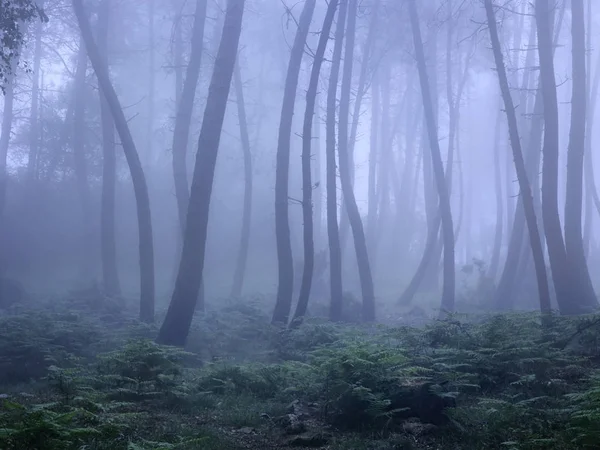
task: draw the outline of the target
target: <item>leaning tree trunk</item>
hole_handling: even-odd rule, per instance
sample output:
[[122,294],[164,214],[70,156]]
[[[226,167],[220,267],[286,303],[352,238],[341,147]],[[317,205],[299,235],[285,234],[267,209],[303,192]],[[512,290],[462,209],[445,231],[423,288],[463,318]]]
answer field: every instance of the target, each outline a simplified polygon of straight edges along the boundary
[[596,297],[588,269],[583,242],[582,229],[582,216],[583,174],[586,122],[586,96],[585,27],[583,1],[571,1],[572,31],[572,93],[571,124],[567,160],[566,200],[565,205],[565,223],[564,227],[566,255],[570,274],[570,288],[575,292],[571,293],[571,302],[576,301],[580,307],[593,309],[598,306]]
[[535,14],[537,26],[541,89],[544,107],[544,134],[542,176],[542,214],[554,287],[560,311],[564,314],[572,314],[580,312],[575,299],[571,297],[572,292],[569,285],[569,269],[558,209],[559,131],[558,105],[553,57],[552,28],[553,23],[550,4],[549,0],[536,0],[535,9]]
[[[101,204],[101,253],[104,293],[110,297],[118,296],[121,292],[117,268],[116,245],[115,218],[116,161],[114,124],[109,106],[104,95],[100,93],[99,98],[100,102],[103,151],[102,191]],[[108,56],[107,52],[108,42],[110,0],[103,0],[99,7],[97,25],[97,31],[98,47],[105,67],[108,72]]]
[[252,169],[252,158],[246,113],[246,109],[243,92],[243,86],[238,54],[238,60],[235,66],[234,73],[234,85],[236,94],[238,117],[243,154],[244,166],[244,197],[243,202],[242,225],[240,244],[236,265],[231,293],[231,298],[238,298],[241,296],[246,267],[250,237],[252,206],[252,194],[253,190]]
[[292,126],[298,81],[305,45],[315,7],[316,0],[307,0],[302,11],[290,57],[286,78],[279,131],[276,161],[275,206],[275,214],[276,236],[278,263],[278,280],[277,299],[272,318],[273,323],[287,324],[291,310],[293,290],[293,260],[291,244],[289,218],[289,167]]
[[298,303],[292,323],[295,326],[299,325],[306,312],[312,283],[314,264],[313,218],[312,209],[312,191],[313,187],[311,177],[311,156],[313,119],[320,72],[334,17],[337,6],[338,0],[332,0],[329,4],[321,31],[319,41],[315,55],[306,97],[306,104],[303,127],[302,142],[302,187],[303,191],[302,206],[304,229],[304,263]]
[[335,35],[335,40],[328,86],[326,113],[326,171],[327,213],[327,224],[329,247],[330,275],[330,287],[331,293],[329,317],[331,321],[341,321],[343,304],[341,248],[337,216],[336,156],[335,158],[336,142],[335,129],[336,119],[337,91],[341,61],[345,25],[348,6],[348,0],[341,0]]
[[82,0],[73,0],[74,9],[89,58],[98,79],[99,87],[108,104],[121,141],[132,179],[135,194],[138,220],[139,240],[140,275],[140,319],[145,322],[154,322],[154,254],[150,203],[146,181],[139,157],[123,111],[109,76],[109,72],[104,64],[93,36],[91,28],[82,4]]
[[409,0],[409,10],[418,69],[426,123],[435,179],[439,198],[439,213],[441,222],[444,250],[444,276],[441,305],[441,316],[454,311],[455,295],[455,271],[454,248],[454,234],[449,195],[446,183],[438,138],[438,134],[428,76],[416,4],[416,0]]
[[522,152],[516,115],[504,64],[492,0],[485,0],[485,6],[493,53],[508,122],[509,133],[514,162],[530,238],[530,242],[534,259],[539,294],[540,308],[546,318],[551,312],[551,303],[541,238],[536,219],[533,197]]
[[[201,66],[203,49],[203,42],[208,0],[197,0],[193,23],[190,58],[187,67],[177,108],[172,146],[173,160],[172,159],[175,192],[181,232],[180,237],[184,236],[189,200],[189,190],[187,170],[187,152],[192,115]],[[202,310],[204,306],[203,284],[201,283],[197,304],[198,309]],[[180,259],[183,239],[181,239],[176,257],[176,261]]]
[[171,302],[157,339],[160,344],[184,346],[188,335],[197,299],[199,293],[204,266],[210,204],[221,133],[236,60],[244,10],[244,0],[228,0],[221,40],[216,57],[199,138],[189,203],[180,268]]
[[362,315],[364,321],[375,321],[375,299],[373,282],[363,224],[354,194],[351,177],[350,158],[348,147],[348,122],[352,76],[352,65],[354,49],[357,9],[357,0],[350,0],[348,12],[348,19],[343,76],[341,90],[339,117],[339,137],[338,150],[340,179],[343,195],[345,199],[348,216],[353,235],[362,294]]

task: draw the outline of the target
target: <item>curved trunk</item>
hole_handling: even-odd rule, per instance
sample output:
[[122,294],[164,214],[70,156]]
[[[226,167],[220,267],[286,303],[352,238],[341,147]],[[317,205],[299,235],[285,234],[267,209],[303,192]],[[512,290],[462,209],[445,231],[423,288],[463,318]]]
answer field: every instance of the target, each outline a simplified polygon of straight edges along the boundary
[[134,188],[138,218],[139,240],[140,275],[140,319],[145,322],[154,322],[154,254],[150,203],[146,181],[139,157],[124,114],[116,93],[110,80],[108,71],[103,62],[94,39],[89,22],[85,14],[81,0],[73,0],[74,9],[89,58],[98,79],[99,87],[108,104],[122,144],[129,168]]
[[585,29],[583,1],[574,1],[571,6],[572,10],[572,82],[571,123],[567,159],[567,171],[564,233],[567,262],[571,277],[569,287],[576,292],[571,294],[571,302],[577,299],[580,307],[593,309],[598,306],[597,300],[589,273],[584,250],[582,231],[582,217],[583,173],[586,123],[586,75],[585,52]]
[[298,302],[292,323],[295,326],[299,325],[306,312],[310,295],[314,266],[313,216],[312,211],[312,191],[313,187],[311,177],[311,156],[313,119],[320,71],[328,41],[333,20],[337,6],[337,0],[332,0],[329,4],[320,35],[319,41],[315,55],[306,97],[306,104],[303,127],[302,142],[302,186],[303,192],[302,207],[304,226],[303,232],[304,244],[304,266]]
[[305,45],[315,7],[316,0],[307,0],[302,11],[290,57],[286,78],[279,130],[276,163],[275,202],[275,220],[278,266],[278,280],[277,299],[272,319],[273,323],[287,324],[292,304],[294,269],[290,235],[289,212],[289,168],[292,126],[298,81]]
[[340,321],[342,317],[343,300],[342,283],[341,250],[337,216],[336,158],[335,156],[336,146],[335,127],[336,123],[337,89],[338,84],[345,25],[348,6],[348,0],[341,0],[335,35],[335,40],[328,86],[327,98],[326,137],[326,153],[327,163],[326,167],[327,195],[327,225],[329,245],[330,275],[330,284],[331,294],[329,315],[331,321]]
[[548,319],[551,312],[550,296],[541,239],[536,220],[533,197],[522,152],[516,115],[504,64],[503,59],[492,0],[485,0],[485,6],[492,47],[507,118],[512,152],[528,228],[532,252],[534,260],[539,293],[540,309],[544,317],[544,322]]
[[173,295],[164,321],[157,337],[157,343],[168,345],[184,346],[189,332],[200,288],[204,266],[210,204],[221,133],[236,61],[244,9],[244,0],[228,0],[222,36],[216,57],[201,128],[190,194],[190,200],[185,228],[184,240],[180,267]]
[[454,248],[454,234],[449,195],[446,183],[438,138],[438,134],[424,53],[416,4],[416,0],[409,0],[409,8],[411,24],[421,87],[425,116],[434,173],[439,199],[439,214],[441,222],[444,250],[444,276],[440,316],[454,311],[455,295],[455,271]]

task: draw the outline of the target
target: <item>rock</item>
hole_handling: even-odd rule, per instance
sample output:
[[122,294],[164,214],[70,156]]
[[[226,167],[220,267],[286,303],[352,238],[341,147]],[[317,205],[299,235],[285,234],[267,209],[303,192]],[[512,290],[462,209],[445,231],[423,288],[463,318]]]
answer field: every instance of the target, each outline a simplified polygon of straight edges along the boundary
[[403,423],[402,427],[404,432],[411,435],[415,436],[419,436],[428,435],[433,433],[439,428],[435,425],[431,424],[423,423],[418,420],[411,420]]
[[293,414],[286,414],[275,419],[275,423],[284,429],[285,433],[289,435],[296,435],[302,433],[306,431],[306,427],[304,423],[300,419],[297,415]]
[[318,448],[327,445],[329,439],[326,435],[319,433],[307,433],[294,437],[287,442],[290,447],[301,447]]
[[254,428],[250,427],[243,427],[237,430],[237,432],[244,434],[251,434],[255,433],[256,430]]

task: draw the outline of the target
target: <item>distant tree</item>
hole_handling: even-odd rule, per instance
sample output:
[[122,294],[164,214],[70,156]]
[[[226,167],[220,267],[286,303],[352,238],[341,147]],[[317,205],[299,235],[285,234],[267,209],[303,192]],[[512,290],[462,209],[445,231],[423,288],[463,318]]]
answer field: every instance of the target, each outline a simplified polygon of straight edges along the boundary
[[146,180],[135,144],[115,90],[111,82],[108,71],[94,38],[89,21],[86,14],[81,0],[73,0],[73,5],[81,33],[90,61],[98,79],[99,87],[107,102],[123,147],[129,168],[134,188],[137,209],[139,238],[140,282],[140,319],[145,322],[154,322],[154,297],[155,293],[154,274],[154,250],[151,215],[150,202]]

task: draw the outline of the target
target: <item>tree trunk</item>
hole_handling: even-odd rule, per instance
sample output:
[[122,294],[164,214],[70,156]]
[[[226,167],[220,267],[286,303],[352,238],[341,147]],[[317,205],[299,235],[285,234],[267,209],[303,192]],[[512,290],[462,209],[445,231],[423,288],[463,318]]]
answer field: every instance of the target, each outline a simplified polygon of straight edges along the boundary
[[[103,150],[102,192],[101,205],[101,247],[102,267],[104,291],[107,296],[114,297],[121,293],[117,267],[116,248],[115,217],[116,162],[114,123],[109,106],[104,95],[100,93],[99,98],[100,102]],[[98,47],[105,68],[108,72],[108,40],[110,4],[110,0],[103,0],[99,9],[97,23],[97,31]]]
[[293,290],[293,260],[291,244],[289,218],[289,167],[292,126],[298,81],[305,45],[315,7],[316,0],[307,0],[302,11],[297,31],[292,49],[286,78],[279,130],[276,164],[275,205],[276,234],[278,263],[278,286],[276,303],[272,319],[273,323],[287,324],[291,309]]
[[153,146],[154,140],[154,111],[155,77],[155,41],[154,30],[155,0],[148,0],[148,43],[149,47],[148,70],[148,112],[146,138],[147,139],[145,160],[148,168],[151,166],[154,156]]
[[243,154],[244,164],[244,195],[243,204],[242,227],[239,251],[236,264],[231,295],[232,299],[241,297],[242,290],[246,267],[250,236],[252,209],[252,194],[253,190],[252,169],[252,158],[243,90],[243,86],[239,61],[239,57],[234,69],[234,85],[236,94],[238,117]]
[[569,279],[569,271],[558,208],[559,138],[558,102],[557,98],[553,56],[552,28],[553,22],[549,0],[536,0],[535,13],[537,25],[541,88],[544,106],[544,134],[542,176],[542,214],[554,287],[560,311],[564,314],[573,314],[580,311],[570,296]]
[[427,129],[434,173],[439,199],[439,213],[441,220],[444,250],[444,276],[441,306],[441,316],[454,311],[455,293],[454,233],[449,195],[446,183],[438,138],[438,133],[428,76],[416,4],[416,0],[409,0],[409,7],[410,17],[422,95]]
[[200,288],[205,258],[210,203],[221,133],[236,61],[244,9],[244,0],[228,0],[221,40],[215,62],[201,128],[192,183],[179,273],[171,302],[157,339],[160,344],[180,346],[184,346],[190,329],[196,302]]
[[501,251],[503,230],[503,211],[502,184],[500,162],[500,150],[504,147],[499,144],[504,141],[504,130],[500,109],[497,114],[494,147],[494,174],[495,184],[496,206],[496,219],[493,250],[489,269],[487,274],[490,279],[495,281],[497,275]]
[[132,179],[135,194],[137,210],[139,235],[140,281],[140,319],[145,322],[154,322],[154,254],[150,203],[146,181],[139,157],[124,114],[116,93],[111,83],[108,71],[103,62],[94,38],[82,4],[82,0],[73,0],[73,5],[79,26],[90,61],[98,79],[99,87],[107,101],[121,141]]
[[[39,86],[42,40],[44,22],[39,19],[36,24],[34,54],[32,77],[31,106],[29,135],[30,145],[27,170],[31,182],[37,178],[40,134],[38,129],[39,101]],[[44,5],[44,0],[38,0],[37,5],[42,9]]]
[[375,299],[373,282],[363,225],[355,198],[351,177],[350,158],[348,147],[348,124],[350,100],[350,94],[352,79],[352,67],[355,37],[357,8],[357,0],[349,0],[348,19],[343,76],[341,88],[339,127],[339,138],[338,149],[340,180],[343,194],[345,199],[348,216],[353,235],[362,294],[362,315],[364,321],[375,321]]
[[83,232],[80,245],[81,253],[81,277],[89,282],[93,275],[91,253],[92,233],[92,221],[91,194],[88,180],[85,139],[85,112],[87,62],[86,46],[82,38],[80,40],[74,84],[74,110],[72,126],[72,138],[73,164],[81,208]]
[[576,294],[571,293],[571,302],[577,301],[580,307],[593,309],[598,306],[596,297],[588,269],[583,242],[582,229],[582,216],[583,174],[586,122],[586,91],[585,28],[583,0],[571,2],[572,31],[572,90],[571,127],[568,146],[565,215],[565,223],[564,227],[566,255],[571,277],[569,286]]
[[532,252],[534,259],[539,295],[540,309],[546,320],[551,311],[550,295],[543,252],[542,243],[536,220],[533,197],[522,152],[516,115],[504,64],[492,0],[485,0],[485,6],[493,53],[508,122],[509,133],[514,162],[529,233]]
[[335,127],[336,123],[337,89],[338,85],[345,26],[348,6],[348,0],[341,0],[335,34],[335,40],[328,86],[326,113],[326,160],[327,224],[329,247],[330,275],[330,286],[331,294],[329,318],[333,321],[341,321],[343,305],[341,249],[337,217],[337,200],[336,159],[335,155],[336,145]]
[[304,226],[304,261],[303,272],[298,302],[292,323],[295,326],[299,325],[306,312],[310,295],[314,266],[313,216],[312,215],[312,191],[313,187],[311,177],[311,156],[313,120],[320,72],[332,25],[338,1],[333,0],[329,3],[321,31],[319,41],[315,55],[306,97],[306,106],[304,118],[302,137],[302,188],[303,192],[302,207]]
[[173,157],[173,170],[180,226],[182,235],[185,233],[185,226],[189,201],[189,191],[186,162],[190,127],[194,102],[200,71],[203,49],[203,40],[206,17],[207,0],[197,0],[192,35],[190,59],[188,64],[181,94],[181,100],[178,104],[172,145]]
[[368,200],[367,223],[367,235],[369,242],[369,247],[374,251],[376,243],[377,205],[377,163],[379,143],[380,115],[380,96],[378,78],[378,74],[375,72],[371,86],[372,97],[371,102],[370,144],[369,152],[368,175]]

